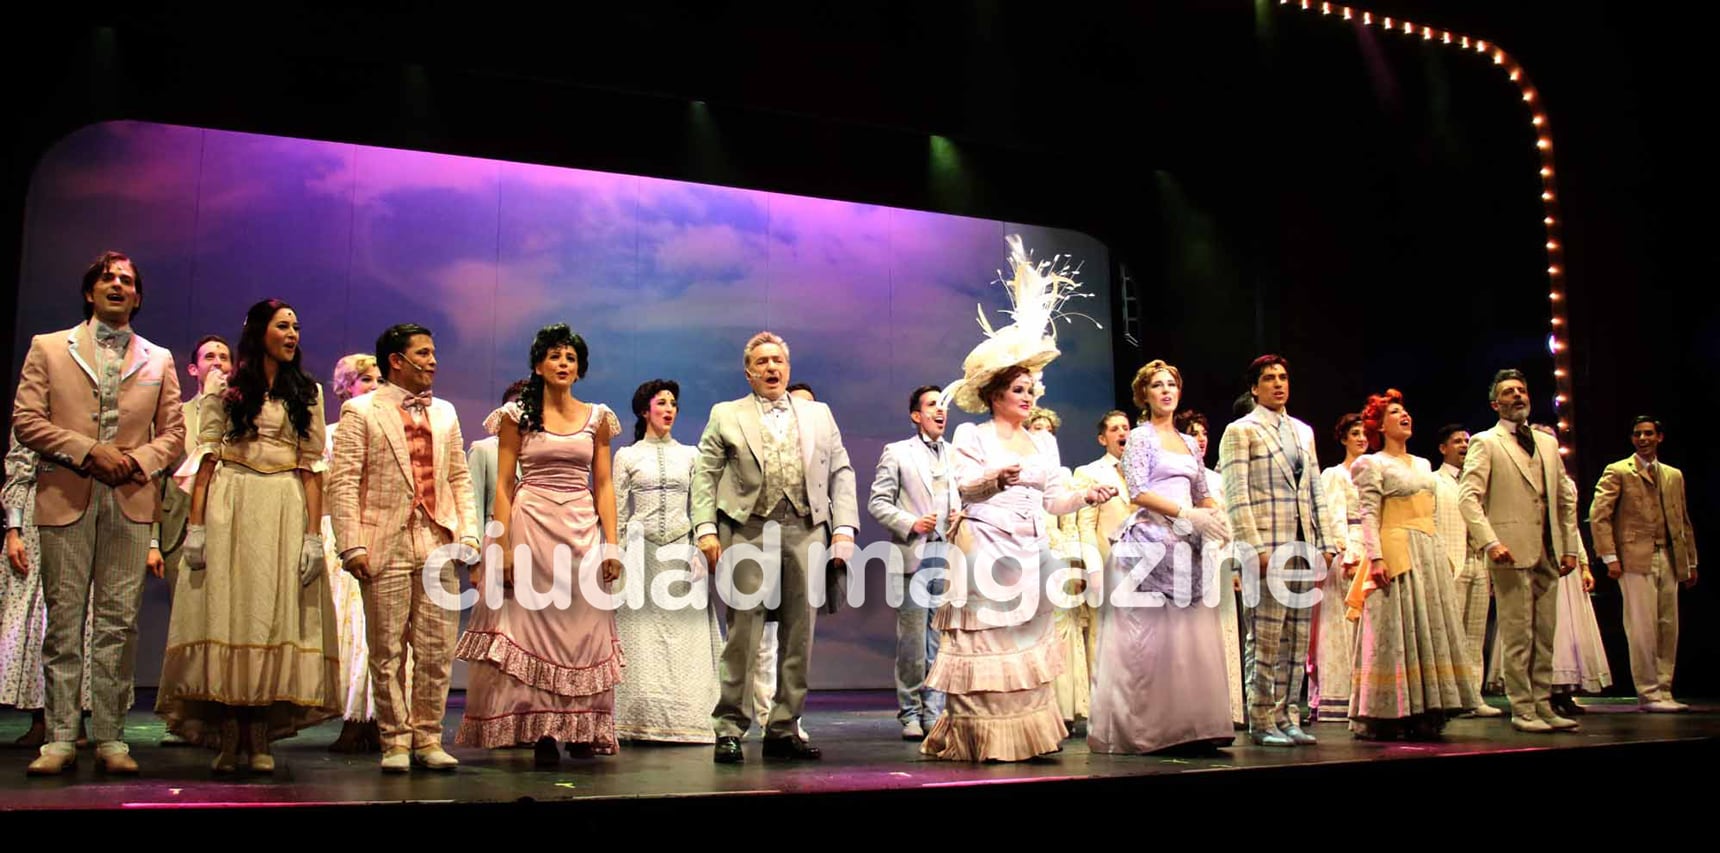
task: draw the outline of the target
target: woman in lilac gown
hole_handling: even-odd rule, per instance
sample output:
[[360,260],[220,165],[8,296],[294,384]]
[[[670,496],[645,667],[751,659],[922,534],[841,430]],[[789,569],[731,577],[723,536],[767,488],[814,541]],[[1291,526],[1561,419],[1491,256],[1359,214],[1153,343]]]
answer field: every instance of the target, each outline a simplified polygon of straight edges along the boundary
[[[1219,605],[1229,598],[1202,569],[1201,548],[1221,547],[1229,538],[1227,523],[1210,495],[1196,440],[1175,430],[1173,419],[1180,397],[1180,372],[1157,359],[1140,368],[1133,383],[1135,403],[1150,412],[1149,422],[1131,431],[1123,461],[1124,478],[1137,510],[1119,537],[1106,571],[1088,743],[1094,753],[1149,753],[1172,749],[1202,751],[1229,745],[1234,740]],[[1162,559],[1145,558],[1152,571],[1142,580],[1129,578],[1136,561],[1127,555],[1129,545],[1152,550],[1163,547]],[[1177,580],[1179,545],[1187,545],[1188,580],[1179,593]],[[1156,606],[1133,606],[1126,598],[1159,598]]]

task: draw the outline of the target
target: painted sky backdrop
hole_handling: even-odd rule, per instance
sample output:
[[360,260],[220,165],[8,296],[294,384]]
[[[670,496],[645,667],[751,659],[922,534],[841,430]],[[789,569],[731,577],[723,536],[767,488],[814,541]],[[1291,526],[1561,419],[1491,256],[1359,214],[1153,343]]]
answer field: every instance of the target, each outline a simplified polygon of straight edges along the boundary
[[[136,257],[146,283],[138,332],[173,349],[182,367],[196,338],[214,332],[236,341],[246,307],[275,296],[296,306],[306,366],[327,385],[334,360],[348,352],[372,352],[377,335],[393,322],[419,322],[434,330],[440,361],[435,392],[458,407],[467,443],[483,436],[481,422],[508,383],[529,373],[528,346],[538,327],[565,321],[589,342],[591,369],[574,393],[617,409],[631,438],[630,397],[639,382],[673,377],[683,388],[679,440],[696,444],[711,404],[746,394],[739,349],[753,332],[769,328],[789,341],[793,374],[833,408],[856,469],[863,506],[882,444],[910,435],[906,395],[915,386],[958,379],[962,358],[981,338],[976,305],[1001,326],[1008,298],[996,279],[1007,258],[1006,234],[1019,233],[1037,259],[1066,254],[1082,265],[1085,297],[1066,306],[1100,320],[1059,324],[1060,359],[1047,370],[1045,403],[1062,413],[1064,463],[1075,466],[1099,455],[1090,425],[1112,405],[1109,257],[1103,244],[1078,232],[877,206],[591,171],[136,122],[90,125],[64,139],[39,164],[30,188],[14,347],[20,365],[31,334],[70,326],[80,319],[78,277],[91,258],[110,247]],[[812,677],[815,688],[890,686],[894,622],[873,569],[867,607],[820,620]],[[154,683],[167,617],[167,591],[152,586],[144,614],[140,683]],[[863,513],[862,542],[887,535]]]

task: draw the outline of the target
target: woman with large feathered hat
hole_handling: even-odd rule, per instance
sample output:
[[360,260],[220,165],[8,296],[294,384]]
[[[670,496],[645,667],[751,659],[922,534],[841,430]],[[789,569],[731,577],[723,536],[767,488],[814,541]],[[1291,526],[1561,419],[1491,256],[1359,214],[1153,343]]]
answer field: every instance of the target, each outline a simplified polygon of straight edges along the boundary
[[981,309],[980,324],[988,336],[964,360],[964,376],[944,392],[967,412],[992,414],[992,420],[958,427],[953,443],[955,472],[965,512],[952,543],[965,555],[966,571],[952,571],[949,600],[934,618],[942,640],[927,686],[947,693],[946,708],[922,743],[922,753],[942,759],[1018,761],[1058,751],[1067,731],[1054,698],[1052,683],[1063,667],[1063,653],[1054,631],[1052,608],[1043,600],[1045,581],[1052,569],[1043,512],[1059,515],[1109,499],[1115,491],[1102,485],[1082,491],[1073,489],[1051,434],[1029,432],[1026,421],[1042,389],[1041,371],[1058,355],[1052,327],[1061,306],[1078,287],[1069,268],[1031,260],[1017,236],[1010,236],[1012,324],[993,331]]

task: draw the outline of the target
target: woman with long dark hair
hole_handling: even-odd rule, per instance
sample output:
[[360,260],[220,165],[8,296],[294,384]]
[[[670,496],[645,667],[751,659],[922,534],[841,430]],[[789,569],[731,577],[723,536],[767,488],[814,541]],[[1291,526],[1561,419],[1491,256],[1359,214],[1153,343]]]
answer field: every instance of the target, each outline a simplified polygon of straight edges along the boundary
[[340,714],[339,646],[320,533],[325,421],[321,388],[301,366],[298,317],[290,305],[271,298],[255,304],[247,313],[233,378],[203,398],[198,435],[187,466],[196,474],[185,542],[186,568],[177,578],[156,712],[165,719],[169,730],[191,743],[220,744],[212,769],[231,773],[243,758],[258,773],[275,769],[269,743]]
[[[456,656],[470,664],[466,707],[456,744],[489,748],[535,744],[538,767],[558,764],[560,742],[574,758],[617,752],[613,689],[621,679],[624,662],[612,611],[600,609],[575,590],[568,608],[522,606],[516,593],[527,585],[535,592],[552,589],[557,546],[570,547],[576,572],[592,549],[618,542],[609,443],[619,432],[619,422],[608,406],[579,401],[571,391],[591,366],[586,343],[563,323],[539,330],[528,355],[532,374],[520,399],[495,411],[485,421],[486,429],[499,436],[496,492],[492,518],[506,525],[501,543],[510,590],[499,607],[477,606],[456,649]],[[527,544],[531,555],[530,576],[513,575],[513,546]],[[620,561],[604,560],[601,570],[605,584],[619,578]]]
[[[629,740],[707,744],[716,742],[710,718],[719,694],[718,667],[723,644],[709,592],[698,594],[673,576],[691,576],[685,558],[658,559],[659,548],[681,544],[692,554],[691,485],[698,449],[678,442],[671,433],[679,411],[679,385],[672,380],[654,379],[640,385],[633,394],[632,409],[637,418],[634,443],[615,453],[614,470],[618,530],[630,548],[642,551],[642,573],[625,577],[625,592],[640,596],[644,606],[636,607],[632,601],[615,612],[621,645],[629,654],[628,678],[616,687],[615,716],[618,737]],[[667,609],[659,595],[681,600],[692,594],[694,606]],[[708,588],[708,583],[695,578],[695,587]]]

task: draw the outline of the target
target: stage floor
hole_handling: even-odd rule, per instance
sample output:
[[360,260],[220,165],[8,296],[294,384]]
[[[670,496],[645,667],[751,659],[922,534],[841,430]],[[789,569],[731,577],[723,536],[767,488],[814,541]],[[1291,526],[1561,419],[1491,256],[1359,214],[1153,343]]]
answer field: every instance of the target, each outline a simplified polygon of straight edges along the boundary
[[[901,740],[890,692],[814,693],[804,725],[825,756],[818,762],[765,762],[754,731],[744,743],[746,761],[740,765],[713,764],[711,747],[623,744],[620,755],[578,760],[564,758],[558,769],[534,769],[531,750],[450,750],[463,764],[452,774],[419,770],[395,776],[379,773],[377,755],[335,755],[325,750],[340,728],[337,721],[276,744],[279,767],[273,775],[244,775],[216,780],[207,766],[213,753],[200,748],[158,746],[163,726],[151,713],[133,712],[128,732],[143,773],[137,778],[104,781],[91,750],[81,750],[76,772],[54,779],[30,779],[23,770],[36,752],[9,746],[28,724],[24,714],[0,711],[0,812],[42,810],[154,810],[214,807],[348,806],[370,804],[592,803],[650,799],[687,803],[685,798],[924,791],[1083,780],[1161,780],[1182,775],[1246,774],[1250,771],[1336,768],[1370,762],[1483,755],[1583,752],[1598,760],[1608,747],[1671,746],[1662,756],[1696,755],[1720,741],[1720,706],[1704,701],[1683,715],[1650,715],[1637,712],[1635,702],[1588,700],[1580,734],[1524,735],[1512,730],[1505,718],[1453,720],[1443,742],[1383,744],[1355,741],[1342,724],[1318,724],[1309,730],[1321,739],[1319,746],[1293,749],[1255,747],[1239,732],[1237,745],[1211,758],[1091,755],[1082,739],[1068,739],[1061,754],[1025,763],[973,765],[927,760],[918,754],[918,744]],[[447,731],[459,725],[455,709]]]

